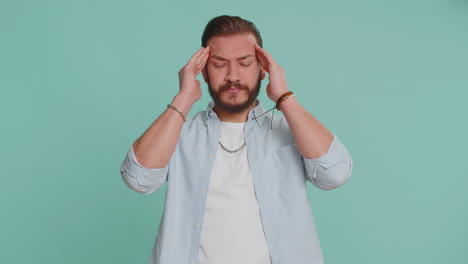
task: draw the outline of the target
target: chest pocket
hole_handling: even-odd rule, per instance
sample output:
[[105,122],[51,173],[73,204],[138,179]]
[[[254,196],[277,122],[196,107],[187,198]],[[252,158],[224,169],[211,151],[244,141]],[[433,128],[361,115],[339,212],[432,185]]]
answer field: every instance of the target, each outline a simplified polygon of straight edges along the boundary
[[282,147],[273,153],[274,170],[275,178],[279,184],[279,188],[280,192],[287,193],[295,193],[302,192],[306,190],[306,181],[304,165],[302,157],[295,144],[294,143]]

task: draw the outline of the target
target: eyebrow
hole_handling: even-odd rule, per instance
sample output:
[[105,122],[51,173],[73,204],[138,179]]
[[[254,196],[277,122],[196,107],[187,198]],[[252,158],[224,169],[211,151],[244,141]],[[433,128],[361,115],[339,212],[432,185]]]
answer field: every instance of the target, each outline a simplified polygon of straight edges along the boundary
[[[218,60],[226,61],[229,60],[221,56],[217,55],[213,55],[210,57]],[[254,55],[250,54],[248,55],[247,55],[236,58],[236,60],[244,60],[250,57],[254,57]]]

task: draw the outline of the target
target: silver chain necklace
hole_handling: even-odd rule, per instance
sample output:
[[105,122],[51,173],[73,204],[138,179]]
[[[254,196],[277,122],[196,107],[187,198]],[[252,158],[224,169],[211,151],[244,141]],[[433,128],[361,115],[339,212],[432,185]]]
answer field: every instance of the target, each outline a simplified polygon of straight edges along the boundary
[[219,140],[218,142],[222,149],[229,153],[234,153],[238,152],[243,149],[246,145],[245,141],[242,146],[235,150],[230,150],[228,149],[224,146],[222,144]]

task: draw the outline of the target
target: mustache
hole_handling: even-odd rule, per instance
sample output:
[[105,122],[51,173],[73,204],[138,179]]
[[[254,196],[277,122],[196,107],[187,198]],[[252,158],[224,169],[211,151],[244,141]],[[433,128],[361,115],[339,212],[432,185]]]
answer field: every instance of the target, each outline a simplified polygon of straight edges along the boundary
[[222,92],[231,88],[232,87],[234,87],[243,90],[249,90],[249,87],[246,85],[241,84],[238,82],[231,82],[224,84],[220,86],[219,91]]

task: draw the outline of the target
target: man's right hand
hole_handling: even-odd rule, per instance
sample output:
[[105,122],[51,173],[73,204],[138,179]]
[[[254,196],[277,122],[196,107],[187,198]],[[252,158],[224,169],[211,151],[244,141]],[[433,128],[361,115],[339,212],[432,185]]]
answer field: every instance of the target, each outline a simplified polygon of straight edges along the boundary
[[[184,121],[180,114],[172,109],[167,108],[149,128],[145,131],[143,135],[134,142],[133,149],[138,162],[143,166],[147,168],[162,168],[166,167],[176,147]],[[179,77],[180,91],[172,100],[171,104],[180,109],[187,116],[193,104],[201,98],[202,93],[200,83],[195,77],[202,71],[208,60],[210,51],[209,47],[202,48],[195,53],[184,67],[179,72]]]
[[179,74],[178,72],[179,77],[180,93],[186,95],[190,98],[194,99],[194,101],[198,101],[202,95],[202,91],[200,86],[200,82],[196,78],[198,74],[202,71],[208,60],[210,51],[210,46],[206,47],[202,47],[195,53],[184,67],[180,69]]

